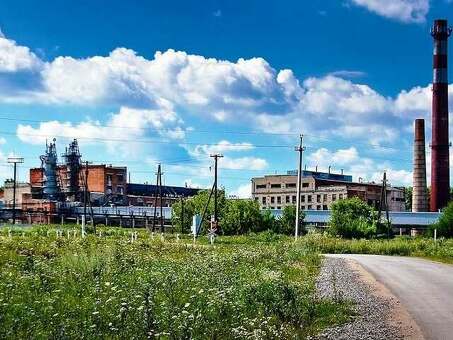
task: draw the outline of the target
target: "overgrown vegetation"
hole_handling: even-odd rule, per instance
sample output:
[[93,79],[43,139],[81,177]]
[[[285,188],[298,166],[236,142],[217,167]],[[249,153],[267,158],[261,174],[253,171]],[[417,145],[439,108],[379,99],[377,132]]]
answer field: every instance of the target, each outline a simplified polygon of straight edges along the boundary
[[[295,222],[295,206],[289,206],[285,207],[281,218],[275,219],[270,211],[260,211],[260,207],[258,202],[251,200],[232,199],[228,200],[225,197],[224,191],[218,191],[218,206],[220,233],[223,235],[238,235],[253,232],[260,232],[269,230],[277,233],[289,235],[294,234]],[[209,191],[203,190],[196,195],[182,202],[178,202],[172,205],[172,221],[178,231],[188,233],[192,222],[192,216],[196,214],[202,216],[209,197]],[[208,222],[214,210],[213,196],[208,206],[202,226],[202,234],[209,228]],[[304,217],[303,211],[300,216],[301,222]]]
[[204,237],[194,244],[188,239],[179,239],[174,235],[150,235],[142,230],[138,232],[137,239],[133,240],[132,231],[118,228],[98,228],[97,235],[88,235],[85,239],[75,234],[76,229],[68,228],[59,231],[52,228],[35,227],[27,229],[0,229],[0,338],[145,338],[152,337],[178,339],[188,338],[203,339],[264,338],[269,339],[302,338],[332,324],[346,320],[349,313],[346,305],[332,301],[318,299],[313,291],[321,259],[308,248],[296,244],[289,238],[268,232],[257,235],[219,238],[214,246],[208,245]]
[[448,206],[443,210],[438,222],[430,227],[430,234],[433,235],[434,231],[434,229],[437,229],[437,236],[444,237],[453,237],[453,201],[451,202],[450,202]]
[[331,208],[332,212],[328,230],[331,235],[344,237],[345,238],[369,238],[375,236],[377,232],[376,213],[374,209],[358,198],[351,198],[349,199],[339,200],[332,204]]
[[424,257],[439,260],[445,262],[453,263],[453,239],[448,239],[440,238],[435,243],[433,239],[422,237],[415,238],[405,237],[398,237],[390,240],[382,239],[375,239],[371,240],[363,239],[356,239],[350,240],[331,236],[326,233],[311,233],[300,239],[298,244],[309,252],[349,254],[366,254],[389,255],[411,256]]

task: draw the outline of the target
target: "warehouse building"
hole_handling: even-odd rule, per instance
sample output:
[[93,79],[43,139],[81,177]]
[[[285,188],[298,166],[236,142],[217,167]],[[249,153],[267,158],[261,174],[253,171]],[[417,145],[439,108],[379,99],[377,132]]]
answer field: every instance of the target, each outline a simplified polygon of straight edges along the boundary
[[[332,203],[338,200],[355,197],[359,198],[368,204],[377,208],[379,208],[382,185],[375,183],[352,182],[352,176],[348,175],[318,172],[305,170],[302,175],[301,186],[301,197],[300,202],[302,210],[329,210]],[[262,209],[282,209],[286,206],[296,204],[297,190],[297,171],[289,171],[284,175],[267,175],[263,177],[252,178],[252,196],[260,205]],[[404,196],[404,190],[399,188],[391,187],[387,187],[387,195],[389,210],[394,211],[405,211]]]

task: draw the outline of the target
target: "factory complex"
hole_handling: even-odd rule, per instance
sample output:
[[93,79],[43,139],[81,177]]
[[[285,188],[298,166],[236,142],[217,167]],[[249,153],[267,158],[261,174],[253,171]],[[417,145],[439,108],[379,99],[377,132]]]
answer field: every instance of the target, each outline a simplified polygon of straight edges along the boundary
[[[0,211],[0,220],[17,220],[25,223],[50,223],[69,219],[78,220],[80,216],[90,214],[93,222],[97,219],[112,223],[135,225],[136,221],[148,226],[148,219],[152,217],[154,226],[158,216],[163,229],[164,219],[169,220],[172,204],[178,200],[196,195],[199,189],[162,185],[160,164],[158,169],[156,185],[129,183],[127,166],[83,163],[77,140],[72,141],[61,156],[62,162],[58,162],[55,138],[52,142],[46,144],[46,150],[40,158],[42,167],[29,169],[29,180],[25,183],[7,180],[4,185],[3,200],[5,208]],[[299,204],[300,209],[307,211],[328,211],[333,203],[339,200],[356,197],[379,210],[398,212],[405,212],[405,189],[391,186],[386,180],[385,171],[382,183],[354,181],[351,175],[330,172],[330,166],[328,172],[302,170],[251,178],[251,196],[260,206],[262,210],[282,211],[286,206]],[[435,20],[431,32],[434,42],[433,65],[432,108],[431,172],[430,197],[427,188],[425,119],[416,119],[414,125],[412,213],[437,213],[449,203],[450,197],[449,135],[447,41],[452,31],[445,20]],[[217,160],[221,155],[211,155],[215,160],[215,188],[217,191]],[[298,150],[300,155],[299,170],[302,165],[302,139]]]

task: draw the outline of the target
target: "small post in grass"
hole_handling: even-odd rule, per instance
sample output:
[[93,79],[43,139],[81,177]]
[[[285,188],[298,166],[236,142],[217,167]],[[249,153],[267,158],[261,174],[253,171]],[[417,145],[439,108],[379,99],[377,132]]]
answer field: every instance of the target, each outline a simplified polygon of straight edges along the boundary
[[436,244],[437,240],[437,229],[434,229],[434,241]]

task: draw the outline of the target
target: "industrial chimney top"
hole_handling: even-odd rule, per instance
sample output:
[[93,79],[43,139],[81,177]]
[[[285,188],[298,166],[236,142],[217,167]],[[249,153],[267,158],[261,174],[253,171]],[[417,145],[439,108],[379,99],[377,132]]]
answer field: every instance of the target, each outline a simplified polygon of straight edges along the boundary
[[447,20],[443,19],[437,19],[439,20],[435,20],[433,25],[431,29],[431,35],[436,39],[445,39],[450,36],[451,32],[452,32],[452,28],[448,27],[448,25]]

